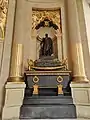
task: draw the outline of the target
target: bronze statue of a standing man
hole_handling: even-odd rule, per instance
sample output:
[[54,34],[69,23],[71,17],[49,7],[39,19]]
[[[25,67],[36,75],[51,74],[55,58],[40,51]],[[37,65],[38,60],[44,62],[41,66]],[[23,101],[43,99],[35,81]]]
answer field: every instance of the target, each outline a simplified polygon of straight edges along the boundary
[[41,42],[40,45],[40,53],[39,57],[46,56],[51,56],[53,53],[53,43],[51,38],[47,36],[49,35],[47,34],[46,33],[44,39],[43,37]]

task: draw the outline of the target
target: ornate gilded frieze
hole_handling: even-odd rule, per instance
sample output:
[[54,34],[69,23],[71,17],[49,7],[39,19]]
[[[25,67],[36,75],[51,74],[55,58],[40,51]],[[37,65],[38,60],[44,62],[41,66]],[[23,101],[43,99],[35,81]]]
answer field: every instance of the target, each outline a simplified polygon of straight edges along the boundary
[[60,30],[61,26],[61,18],[60,20],[61,16],[60,9],[50,10],[40,9],[42,10],[38,9],[33,9],[32,14],[32,29],[36,29],[34,28],[42,21],[46,18],[47,18],[51,21],[53,21],[53,23],[57,25]]
[[4,39],[5,35],[5,31],[6,21],[8,8],[8,0],[0,0],[0,38],[3,39]]

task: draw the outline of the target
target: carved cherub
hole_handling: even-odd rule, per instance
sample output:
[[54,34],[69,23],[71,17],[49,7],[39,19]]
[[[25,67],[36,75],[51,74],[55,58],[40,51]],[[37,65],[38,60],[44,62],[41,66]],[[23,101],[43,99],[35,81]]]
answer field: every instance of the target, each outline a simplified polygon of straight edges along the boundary
[[29,59],[27,59],[28,66],[28,70],[32,70],[33,66],[34,68],[34,64],[33,60]]

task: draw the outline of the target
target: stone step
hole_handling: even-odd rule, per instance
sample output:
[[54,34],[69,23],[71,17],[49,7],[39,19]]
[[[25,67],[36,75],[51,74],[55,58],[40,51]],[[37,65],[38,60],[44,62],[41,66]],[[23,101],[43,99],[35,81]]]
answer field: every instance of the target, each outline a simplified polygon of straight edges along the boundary
[[73,104],[71,105],[66,104],[63,104],[59,105],[31,105],[33,106],[29,105],[31,106],[27,105],[23,105],[21,108],[20,117],[20,119],[60,119],[71,118],[69,119],[74,118],[76,118],[76,110],[74,105]]
[[73,104],[73,101],[71,96],[66,96],[60,95],[62,96],[35,96],[29,97],[25,97],[23,104],[26,105],[39,105],[37,104],[42,105],[57,105],[66,104],[70,105],[68,104]]

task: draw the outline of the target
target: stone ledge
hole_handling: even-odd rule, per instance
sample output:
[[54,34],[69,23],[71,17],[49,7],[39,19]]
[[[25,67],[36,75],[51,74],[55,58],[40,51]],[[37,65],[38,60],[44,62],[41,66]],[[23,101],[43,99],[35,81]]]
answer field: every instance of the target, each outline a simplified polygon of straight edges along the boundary
[[75,88],[81,88],[79,89],[84,88],[90,88],[90,83],[81,83],[71,82],[70,87]]
[[27,87],[25,86],[27,85],[23,82],[7,82],[7,84],[5,86],[6,89],[15,89],[19,88],[19,89]]

